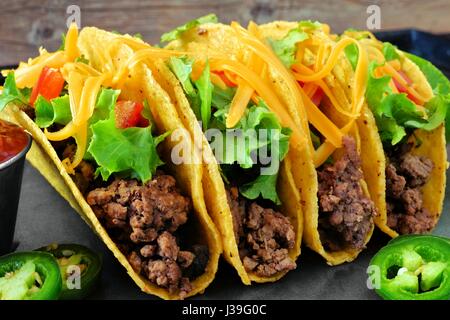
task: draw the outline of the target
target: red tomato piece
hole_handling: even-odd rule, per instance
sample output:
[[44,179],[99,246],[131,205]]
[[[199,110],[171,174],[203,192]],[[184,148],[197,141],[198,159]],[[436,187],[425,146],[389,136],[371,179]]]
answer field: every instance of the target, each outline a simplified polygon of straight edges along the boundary
[[38,80],[36,84],[33,88],[30,98],[30,104],[33,106],[39,94],[48,100],[61,96],[60,95],[64,86],[65,81],[62,74],[59,70],[51,68],[45,67],[42,70]]
[[318,87],[315,92],[311,98],[311,101],[317,106],[319,106],[323,98],[324,94],[323,90],[319,87]]
[[[416,97],[410,94],[408,90],[394,78],[392,78],[394,84],[399,92],[400,93],[406,93],[408,98],[409,99],[416,104],[418,105],[422,104],[418,101]],[[412,82],[403,72],[399,71],[399,73],[405,80],[408,84],[411,84]]]
[[143,127],[148,126],[149,122],[142,115],[143,108],[143,104],[138,102],[128,101],[118,101],[115,107],[116,127],[123,129],[133,127]]
[[223,71],[214,71],[214,73],[218,75],[226,85],[228,87],[236,87],[236,84],[234,82],[230,81]]

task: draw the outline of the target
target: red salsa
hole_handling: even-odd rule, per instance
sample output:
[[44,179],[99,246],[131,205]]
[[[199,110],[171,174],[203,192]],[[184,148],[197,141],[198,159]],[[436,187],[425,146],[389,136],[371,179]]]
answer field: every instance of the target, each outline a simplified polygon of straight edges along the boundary
[[28,136],[22,128],[18,126],[6,121],[0,120],[0,164],[12,158],[21,152],[28,144]]

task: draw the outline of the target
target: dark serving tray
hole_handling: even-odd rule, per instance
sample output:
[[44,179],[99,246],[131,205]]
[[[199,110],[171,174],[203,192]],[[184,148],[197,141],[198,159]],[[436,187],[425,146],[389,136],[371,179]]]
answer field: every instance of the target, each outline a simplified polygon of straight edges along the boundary
[[[104,259],[104,266],[101,284],[90,298],[97,299],[155,299],[155,297],[142,293],[127,275],[125,270],[70,206],[47,182],[34,168],[27,164],[24,171],[22,193],[16,230],[16,239],[19,243],[18,250],[30,250],[53,242],[64,243],[73,242],[83,244],[102,254]],[[330,268],[322,258],[304,246],[296,270],[288,273],[284,278],[273,284],[246,286],[241,283],[235,271],[222,260],[214,282],[206,289],[205,294],[195,297],[195,299],[364,299],[378,299],[377,295],[366,287],[367,279],[366,270],[371,258],[380,248],[386,244],[389,238],[377,230],[368,246],[354,262]],[[417,31],[396,31],[388,33],[384,32],[377,35],[382,39],[397,44],[400,48],[422,56],[434,63],[450,76],[450,41],[448,36],[437,36]],[[450,191],[447,187],[445,207],[440,221],[434,233],[450,237],[450,216],[447,212],[450,208]]]

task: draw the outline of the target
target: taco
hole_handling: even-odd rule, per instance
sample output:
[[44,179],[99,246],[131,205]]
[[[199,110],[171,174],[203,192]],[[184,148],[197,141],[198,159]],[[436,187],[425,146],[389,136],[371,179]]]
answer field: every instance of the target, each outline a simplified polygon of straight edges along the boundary
[[375,220],[378,227],[392,237],[403,234],[429,233],[435,226],[442,211],[445,193],[447,161],[445,129],[444,122],[450,103],[450,83],[442,73],[429,62],[410,54],[401,51],[391,44],[379,41],[369,32],[349,30],[343,34],[357,39],[369,54],[370,63],[368,69],[368,86],[366,94],[367,107],[358,123],[362,137],[361,148],[377,167],[368,165],[366,171],[373,171],[367,178],[369,189],[373,197],[379,213]]
[[364,103],[366,54],[362,54],[354,61],[356,68],[354,72],[345,55],[347,48],[355,45],[356,40],[333,35],[326,24],[308,21],[292,22],[277,21],[257,27],[259,33],[253,32],[254,37],[265,42],[279,58],[279,63],[290,71],[290,79],[286,74],[284,82],[293,81],[298,95],[289,94],[281,81],[273,83],[289,105],[302,106],[309,122],[302,122],[310,134],[311,155],[313,159],[313,173],[300,171],[298,176],[293,176],[301,189],[304,184],[311,186],[309,190],[303,190],[302,195],[305,218],[304,238],[307,245],[325,258],[330,266],[352,261],[365,247],[372,235],[374,228],[374,218],[377,212],[367,187],[364,164],[367,159],[361,149],[361,134],[356,122]]
[[[305,135],[299,127],[293,125],[293,121],[268,82],[263,61],[256,59],[238,40],[229,26],[205,21],[215,20],[215,16],[207,16],[186,24],[162,36],[162,41],[170,42],[165,48],[184,54],[160,63],[155,71],[165,79],[167,85],[162,85],[171,97],[185,126],[190,132],[198,148],[203,150],[203,188],[207,207],[222,236],[225,258],[237,271],[243,283],[276,281],[289,271],[296,268],[296,260],[299,255],[303,228],[303,217],[300,204],[300,197],[292,176],[292,169],[299,160],[291,157],[293,149],[305,149]],[[266,148],[268,158],[260,157]],[[219,144],[220,137],[225,138]],[[307,157],[302,155],[307,162]]]
[[[168,135],[183,126],[169,97],[154,79],[148,67],[141,63],[127,64],[135,52],[124,43],[129,39],[143,45],[142,41],[131,36],[111,33],[94,28],[85,28],[79,33],[73,24],[68,31],[63,49],[52,53],[41,49],[39,57],[20,64],[17,70],[8,73],[0,102],[0,110],[9,104],[8,112],[32,134],[39,147],[28,158],[69,201],[75,199],[76,203],[72,204],[104,242],[142,290],[165,299],[180,299],[200,293],[213,281],[222,249],[218,231],[207,213],[201,184],[202,170],[195,152],[189,152],[192,161],[175,165],[172,161],[172,150],[181,145],[186,150],[194,150],[190,136],[185,130],[179,130],[178,141],[173,141]],[[47,156],[50,158],[63,181],[54,181],[56,171],[49,169]]]

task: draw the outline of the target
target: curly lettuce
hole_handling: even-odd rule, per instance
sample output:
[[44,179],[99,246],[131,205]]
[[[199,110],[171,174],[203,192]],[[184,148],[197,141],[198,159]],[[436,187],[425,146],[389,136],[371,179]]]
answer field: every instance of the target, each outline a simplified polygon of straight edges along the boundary
[[417,107],[404,93],[394,94],[389,86],[390,76],[385,76],[378,78],[374,76],[374,70],[380,65],[373,61],[369,66],[368,82],[367,86],[366,95],[367,102],[375,117],[382,141],[389,142],[394,145],[400,142],[407,134],[406,130],[409,128],[414,129],[432,130],[439,126],[445,119],[448,107],[448,101],[444,98],[440,96],[435,96],[424,105],[425,111],[420,111]]
[[0,96],[0,111],[2,111],[7,105],[11,103],[15,103],[23,105],[27,105],[28,103],[31,91],[29,88],[19,89],[17,88],[14,73],[10,72],[6,77],[2,92]]
[[90,127],[92,131],[92,138],[89,144],[88,151],[98,165],[96,174],[100,174],[103,180],[107,180],[114,173],[127,176],[138,179],[145,183],[151,179],[158,166],[162,165],[163,163],[158,154],[156,147],[166,137],[168,133],[155,138],[152,135],[151,126],[144,128],[135,127],[124,129],[120,129],[116,127],[114,110],[111,111],[107,119],[98,121]]
[[[178,79],[190,103],[191,108],[198,119],[202,121],[204,132],[208,129],[218,129],[224,139],[222,149],[213,151],[222,165],[236,165],[245,170],[252,170],[257,166],[261,166],[259,175],[252,181],[241,185],[240,194],[249,199],[255,199],[259,197],[270,200],[276,204],[280,204],[280,200],[276,191],[276,183],[278,175],[278,168],[273,172],[264,171],[265,167],[256,162],[256,156],[262,148],[266,148],[267,154],[272,158],[275,154],[276,158],[270,160],[282,162],[289,149],[289,139],[292,131],[287,128],[283,128],[275,114],[270,111],[264,101],[260,100],[257,105],[250,103],[239,123],[231,130],[227,130],[226,119],[231,103],[236,92],[235,88],[221,88],[212,84],[209,75],[208,63],[197,81],[191,81],[192,61],[184,57],[178,58],[172,57],[167,64]],[[260,129],[266,129],[267,135],[259,135]],[[231,177],[223,173],[226,181]]]

